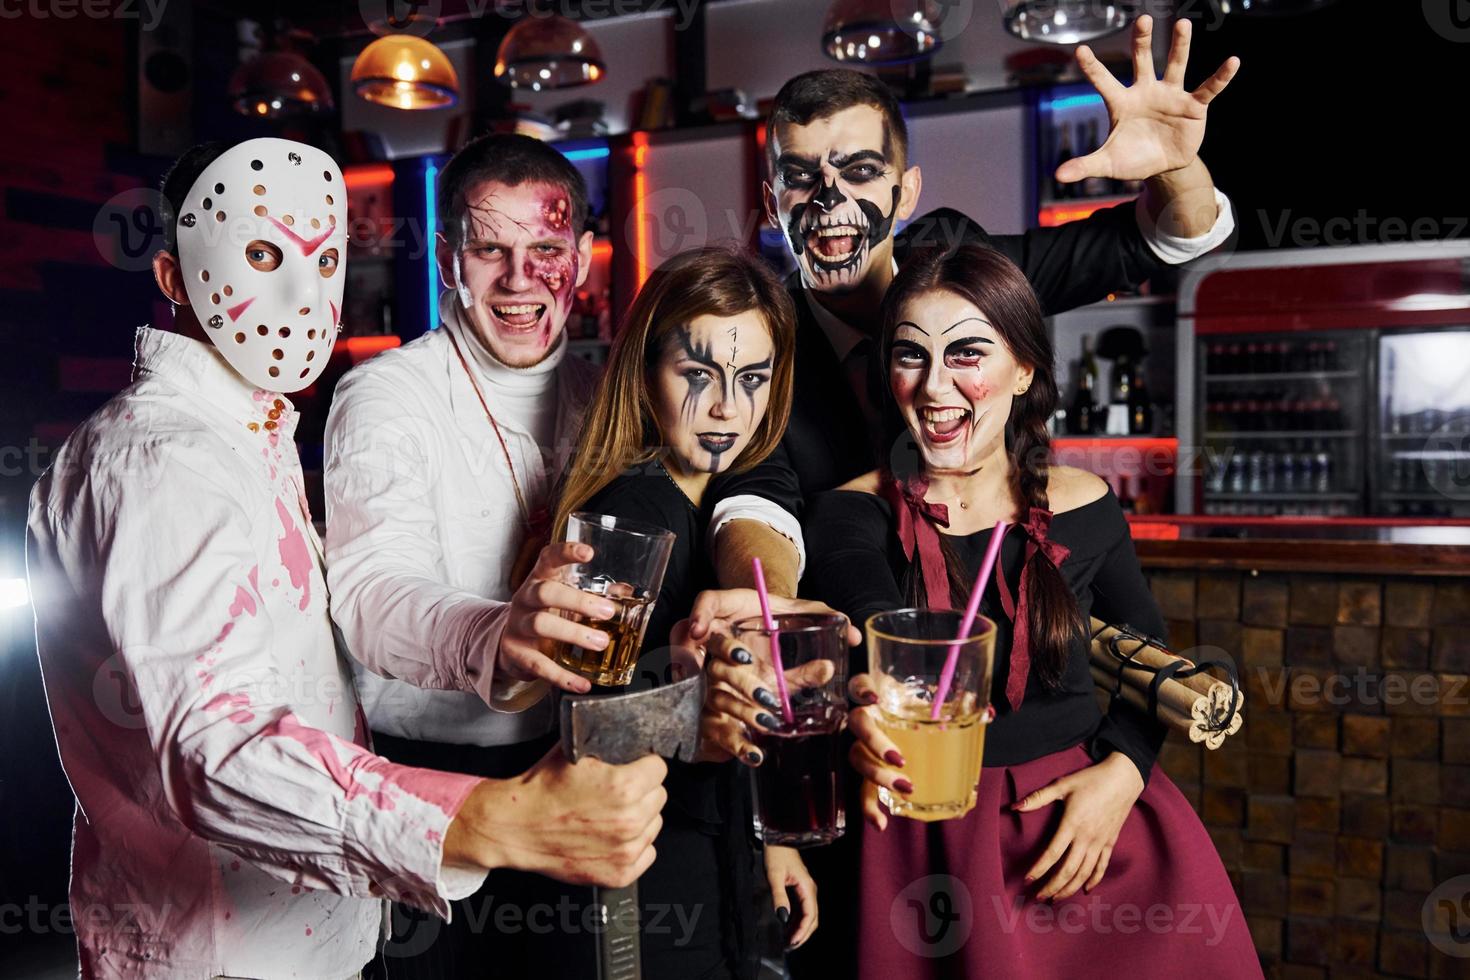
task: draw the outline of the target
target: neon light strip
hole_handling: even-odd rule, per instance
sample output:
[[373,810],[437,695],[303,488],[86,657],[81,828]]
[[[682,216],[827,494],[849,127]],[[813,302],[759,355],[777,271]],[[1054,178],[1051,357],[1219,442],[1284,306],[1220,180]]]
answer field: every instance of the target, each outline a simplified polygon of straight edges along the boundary
[[428,330],[436,330],[439,325],[438,292],[437,271],[435,257],[435,245],[437,234],[436,178],[439,171],[432,158],[426,160],[424,174],[426,226],[426,240],[428,253],[426,257],[427,277]]
[[587,160],[607,158],[610,154],[609,148],[605,146],[585,149],[563,151],[563,155],[569,160],[574,162]]
[[1041,108],[1045,111],[1056,111],[1087,106],[1101,106],[1105,103],[1099,94],[1085,94],[1042,101]]
[[645,209],[645,202],[647,194],[647,185],[644,167],[648,150],[648,141],[646,133],[636,131],[633,135],[633,162],[634,166],[633,209],[637,229],[635,245],[635,260],[637,287],[641,288],[649,275],[648,260],[649,252],[648,233],[648,216]]

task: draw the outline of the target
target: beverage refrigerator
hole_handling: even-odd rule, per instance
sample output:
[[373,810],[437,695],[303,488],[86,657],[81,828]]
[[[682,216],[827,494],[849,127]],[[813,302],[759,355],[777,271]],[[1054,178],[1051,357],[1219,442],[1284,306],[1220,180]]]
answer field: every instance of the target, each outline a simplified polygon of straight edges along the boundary
[[1180,443],[1174,496],[1179,512],[1231,517],[1470,518],[1470,242],[1421,243],[1271,251],[1208,257],[1186,271],[1180,282],[1176,381]]

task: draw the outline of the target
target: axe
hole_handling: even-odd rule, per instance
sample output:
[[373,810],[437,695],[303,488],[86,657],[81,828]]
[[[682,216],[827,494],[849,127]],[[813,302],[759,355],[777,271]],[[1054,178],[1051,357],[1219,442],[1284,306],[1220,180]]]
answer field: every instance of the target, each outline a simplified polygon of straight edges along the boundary
[[[654,677],[656,686],[619,695],[563,695],[560,704],[561,744],[570,762],[592,757],[613,765],[627,764],[650,754],[692,763],[698,750],[700,719],[706,688],[705,674],[680,651],[663,672],[648,669],[657,656],[640,658],[639,677]],[[641,980],[640,937],[638,888],[636,882],[622,888],[593,888],[593,900],[602,928],[598,935],[597,969],[594,980]],[[683,679],[663,684],[659,677],[684,675]]]

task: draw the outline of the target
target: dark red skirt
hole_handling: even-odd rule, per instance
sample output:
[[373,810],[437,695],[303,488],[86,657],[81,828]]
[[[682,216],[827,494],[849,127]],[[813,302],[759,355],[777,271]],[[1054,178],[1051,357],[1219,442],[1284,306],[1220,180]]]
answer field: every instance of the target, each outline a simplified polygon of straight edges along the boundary
[[1064,802],[1025,814],[1011,811],[1011,804],[1060,777],[1093,764],[1080,745],[1020,765],[984,769],[975,808],[962,819],[931,823],[893,817],[882,834],[858,820],[850,830],[862,835],[858,959],[860,980],[915,980],[992,977],[1053,979],[1115,973],[1129,980],[1193,978],[1260,978],[1262,971],[1238,901],[1211,839],[1186,799],[1157,766],[1121,830],[1104,878],[1095,889],[1052,904],[1032,898],[1047,878],[1024,886],[1023,877],[1048,845],[1061,818]]

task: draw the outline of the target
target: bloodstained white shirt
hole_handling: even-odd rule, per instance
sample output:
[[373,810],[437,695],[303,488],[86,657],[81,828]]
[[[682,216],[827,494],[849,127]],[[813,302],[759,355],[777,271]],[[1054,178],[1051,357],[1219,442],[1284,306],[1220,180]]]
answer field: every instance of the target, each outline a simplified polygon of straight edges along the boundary
[[284,397],[250,387],[207,343],[142,327],[137,336],[134,382],[73,432],[32,492],[27,555],[44,684],[64,768],[76,797],[70,898],[83,977],[205,978],[214,976],[344,978],[371,959],[384,925],[384,896],[448,915],[448,900],[474,893],[485,873],[443,866],[443,835],[476,779],[394,765],[370,751],[348,664],[335,645],[317,539],[301,491],[300,465],[292,438],[296,415]]

